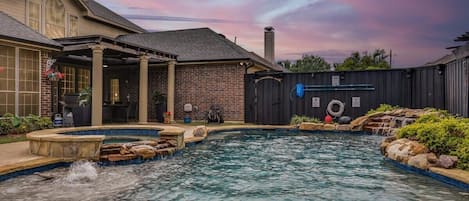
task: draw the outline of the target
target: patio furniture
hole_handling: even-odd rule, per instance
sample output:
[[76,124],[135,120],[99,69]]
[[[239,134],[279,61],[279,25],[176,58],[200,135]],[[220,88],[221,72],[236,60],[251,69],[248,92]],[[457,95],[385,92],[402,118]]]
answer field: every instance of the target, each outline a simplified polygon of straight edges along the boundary
[[129,105],[127,104],[104,104],[103,107],[103,120],[105,119],[112,123],[119,122],[127,122],[127,112]]

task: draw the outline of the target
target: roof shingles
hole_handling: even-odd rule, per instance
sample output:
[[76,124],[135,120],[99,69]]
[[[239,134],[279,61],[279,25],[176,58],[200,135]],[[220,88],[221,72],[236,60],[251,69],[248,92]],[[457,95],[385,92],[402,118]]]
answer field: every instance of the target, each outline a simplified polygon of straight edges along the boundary
[[146,32],[144,29],[128,20],[122,16],[116,13],[102,5],[94,0],[83,0],[83,2],[92,14],[106,20],[117,24],[125,27],[129,28],[138,32]]
[[62,45],[33,30],[29,27],[18,21],[12,17],[0,11],[0,37],[12,40],[23,42],[33,43],[37,45],[55,48],[60,49]]
[[227,39],[221,35],[208,28],[200,28],[196,29],[190,29],[171,31],[156,32],[139,34],[131,34],[119,36],[118,39],[125,42],[130,42],[144,46],[164,51],[173,53],[178,55],[178,61],[184,62],[193,61],[211,61],[226,60],[249,59],[253,60],[267,67],[277,70],[281,70],[276,66],[258,58],[251,53]]

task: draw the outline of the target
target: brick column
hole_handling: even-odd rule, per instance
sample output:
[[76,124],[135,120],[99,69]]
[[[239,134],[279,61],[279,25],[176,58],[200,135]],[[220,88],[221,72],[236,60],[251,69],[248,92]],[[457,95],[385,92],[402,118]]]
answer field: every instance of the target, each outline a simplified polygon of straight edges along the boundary
[[41,81],[41,85],[40,104],[40,115],[44,117],[52,117],[52,93],[51,95],[52,89],[52,85],[45,74],[47,66],[47,61],[49,58],[49,52],[45,51],[41,51],[41,73],[40,77]]
[[143,54],[140,58],[139,89],[139,123],[147,123],[148,121],[148,60],[149,60],[148,56],[144,55]]
[[93,55],[92,62],[92,101],[91,110],[92,108],[91,115],[92,113],[91,124],[93,126],[97,126],[102,125],[103,97],[103,53],[104,47],[101,45],[95,45],[90,47],[92,50]]
[[173,60],[168,62],[168,84],[167,103],[167,112],[170,112],[171,114],[171,122],[174,122],[174,118],[175,112],[174,114],[175,95],[175,67],[176,61]]

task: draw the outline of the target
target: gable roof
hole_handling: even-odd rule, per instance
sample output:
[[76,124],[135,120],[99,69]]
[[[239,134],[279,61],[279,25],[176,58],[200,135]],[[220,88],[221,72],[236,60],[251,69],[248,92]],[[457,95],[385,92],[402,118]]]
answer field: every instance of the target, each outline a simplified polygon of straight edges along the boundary
[[261,59],[253,53],[249,52],[238,45],[232,42],[221,35],[208,28],[198,28],[196,29],[190,29],[169,31],[122,35],[118,37],[118,40],[129,42],[176,54],[178,55],[178,61],[184,62],[195,61],[208,61],[231,60],[235,60],[250,59],[266,67],[276,70],[277,67],[266,60]]
[[144,29],[128,20],[122,16],[114,12],[108,8],[99,3],[94,0],[79,0],[85,8],[89,11],[87,16],[91,18],[121,27],[133,32],[140,33],[147,32]]
[[50,47],[56,49],[61,49],[62,45],[57,42],[52,40],[41,34],[35,31],[29,27],[18,21],[12,17],[0,11],[0,38],[21,42],[33,44],[46,47]]

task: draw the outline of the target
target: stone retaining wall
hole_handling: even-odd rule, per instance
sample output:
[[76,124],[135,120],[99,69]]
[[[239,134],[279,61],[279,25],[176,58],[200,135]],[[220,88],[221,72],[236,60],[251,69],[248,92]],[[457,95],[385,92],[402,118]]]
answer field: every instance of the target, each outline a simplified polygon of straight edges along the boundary
[[176,149],[180,149],[184,148],[184,129],[175,127],[165,126],[130,125],[124,125],[120,126],[114,125],[116,126],[97,126],[89,127],[63,128],[37,131],[27,134],[27,138],[30,142],[30,151],[32,154],[50,157],[76,160],[80,159],[99,160],[100,156],[100,151],[105,135],[66,135],[66,133],[95,130],[102,131],[100,130],[135,129],[158,130],[161,139],[162,138],[176,141]]

